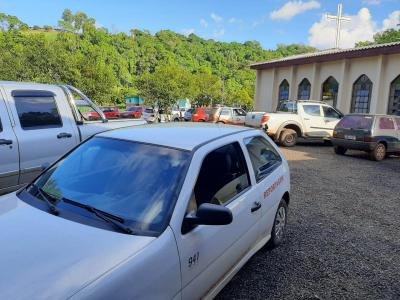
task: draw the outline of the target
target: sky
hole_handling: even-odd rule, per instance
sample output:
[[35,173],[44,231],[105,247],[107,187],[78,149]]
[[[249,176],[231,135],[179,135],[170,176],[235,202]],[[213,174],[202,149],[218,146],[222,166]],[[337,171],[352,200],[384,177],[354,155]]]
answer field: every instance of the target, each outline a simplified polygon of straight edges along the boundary
[[[70,8],[73,12],[82,11],[91,17],[95,18],[98,26],[106,27],[112,32],[127,32],[131,29],[147,29],[153,34],[160,30],[167,29],[186,35],[193,33],[203,38],[229,42],[259,41],[264,48],[273,49],[279,44],[303,43],[322,49],[334,48],[336,21],[328,21],[325,13],[336,14],[338,1],[326,0],[219,0],[184,1],[180,0],[38,0],[0,0],[0,12],[16,16],[30,25],[47,25],[56,26],[64,8]],[[371,40],[376,32],[393,27],[400,23],[400,0],[342,0],[344,15],[351,17],[352,21],[343,24],[340,47],[345,48],[353,47],[356,42],[361,41]]]

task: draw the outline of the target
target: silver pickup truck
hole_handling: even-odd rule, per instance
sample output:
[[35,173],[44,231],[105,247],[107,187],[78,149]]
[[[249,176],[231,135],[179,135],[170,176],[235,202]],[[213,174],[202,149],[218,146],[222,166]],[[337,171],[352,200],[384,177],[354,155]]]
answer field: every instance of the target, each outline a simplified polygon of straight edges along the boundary
[[[0,195],[17,189],[33,179],[55,160],[85,139],[97,133],[113,129],[135,125],[146,124],[144,120],[117,120],[109,121],[98,107],[92,101],[76,88],[66,85],[52,85],[32,83],[8,82],[0,82]],[[85,119],[85,111],[91,111],[96,113],[100,116],[100,120],[92,121]]]

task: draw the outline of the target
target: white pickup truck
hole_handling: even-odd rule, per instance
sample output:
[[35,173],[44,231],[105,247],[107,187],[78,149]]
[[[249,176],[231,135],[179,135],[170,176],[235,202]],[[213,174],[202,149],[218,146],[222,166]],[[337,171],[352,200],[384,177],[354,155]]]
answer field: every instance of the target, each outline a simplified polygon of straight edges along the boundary
[[332,138],[334,128],[339,121],[344,116],[341,112],[326,103],[318,101],[309,101],[285,101],[280,104],[276,112],[272,113],[255,112],[247,114],[245,124],[254,127],[259,127],[265,130],[268,135],[283,146],[290,147],[295,145],[299,137],[304,138],[310,138],[328,140]]
[[[147,123],[142,120],[107,120],[102,111],[89,99],[81,92],[72,86],[14,82],[0,82],[0,195],[17,189],[33,179],[54,161],[85,139],[97,133],[113,129]],[[96,121],[89,121],[84,118],[83,110],[91,109],[98,113],[101,119]]]

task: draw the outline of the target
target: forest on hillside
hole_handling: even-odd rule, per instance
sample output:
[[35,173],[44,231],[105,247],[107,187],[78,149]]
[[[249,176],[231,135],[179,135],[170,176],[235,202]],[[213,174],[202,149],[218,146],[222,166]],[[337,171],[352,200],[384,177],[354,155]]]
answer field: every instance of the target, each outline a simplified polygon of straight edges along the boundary
[[203,39],[193,34],[186,36],[167,30],[160,31],[154,34],[144,30],[133,29],[128,33],[111,33],[107,29],[96,27],[96,20],[81,12],[74,13],[66,9],[60,18],[57,31],[50,26],[41,27],[28,25],[16,17],[0,13],[0,80],[41,82],[48,83],[66,83],[77,87],[99,104],[123,103],[126,96],[140,95],[149,102],[155,101],[169,103],[177,99],[187,98],[207,104],[211,98],[215,102],[234,103],[251,107],[254,95],[255,72],[247,67],[252,63],[317,50],[311,47],[303,45],[278,45],[275,50],[265,50],[256,40],[243,43],[229,43]]

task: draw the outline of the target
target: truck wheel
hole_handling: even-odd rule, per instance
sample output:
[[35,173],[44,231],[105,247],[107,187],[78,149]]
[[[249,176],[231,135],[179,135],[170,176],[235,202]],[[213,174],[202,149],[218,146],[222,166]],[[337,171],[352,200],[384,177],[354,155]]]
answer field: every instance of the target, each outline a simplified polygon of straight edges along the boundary
[[287,147],[292,147],[296,145],[298,136],[295,130],[289,129],[284,129],[280,136],[280,140],[279,141],[282,146]]
[[275,216],[274,223],[271,233],[271,237],[266,246],[267,246],[268,249],[272,249],[278,247],[284,240],[286,228],[287,221],[288,207],[286,202],[283,198],[279,205]]
[[384,159],[386,155],[386,148],[384,144],[380,143],[378,143],[375,147],[370,153],[370,158],[375,161],[380,161]]
[[339,155],[344,155],[346,153],[347,149],[343,147],[339,146],[335,146],[334,148],[334,152]]

